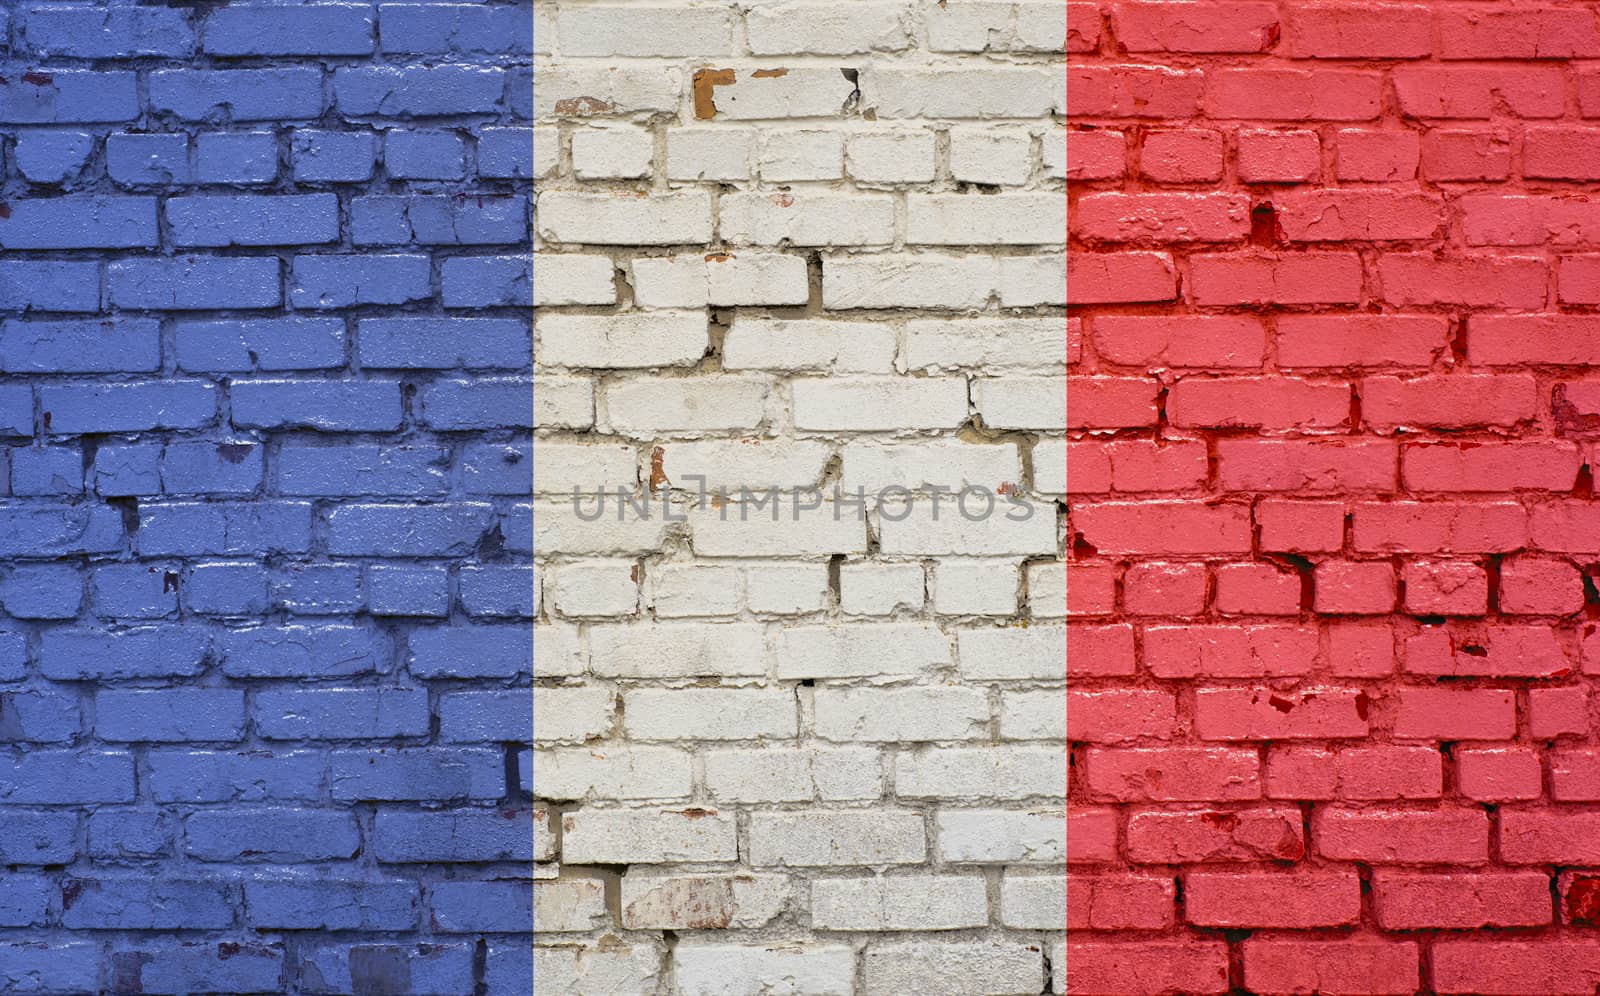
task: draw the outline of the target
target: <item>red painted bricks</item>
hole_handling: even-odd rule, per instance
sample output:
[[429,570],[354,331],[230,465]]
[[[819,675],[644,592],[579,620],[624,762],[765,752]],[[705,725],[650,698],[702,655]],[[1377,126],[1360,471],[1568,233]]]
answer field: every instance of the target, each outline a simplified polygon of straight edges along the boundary
[[1069,140],[1068,637],[1068,994],[1595,994],[1600,974],[1600,505],[1593,484],[1600,432],[1600,76],[1600,25],[1587,7],[1560,0],[1367,2],[1315,0],[1072,0],[1067,6]]

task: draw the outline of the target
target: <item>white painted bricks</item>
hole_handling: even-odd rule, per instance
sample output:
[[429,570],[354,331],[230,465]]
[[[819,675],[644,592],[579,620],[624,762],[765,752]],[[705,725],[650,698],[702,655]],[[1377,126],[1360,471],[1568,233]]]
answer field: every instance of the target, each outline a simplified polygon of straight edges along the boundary
[[1065,364],[1065,10],[1054,0],[760,0],[750,3],[536,2],[534,522],[538,622],[532,787],[538,807],[535,981],[540,992],[647,996],[968,996],[1062,991],[1060,933],[1065,921]]

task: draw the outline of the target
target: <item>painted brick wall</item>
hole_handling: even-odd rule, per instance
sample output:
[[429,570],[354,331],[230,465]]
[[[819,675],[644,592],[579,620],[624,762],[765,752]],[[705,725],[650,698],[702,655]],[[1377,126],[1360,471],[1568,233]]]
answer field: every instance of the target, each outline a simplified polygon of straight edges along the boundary
[[1070,993],[1593,993],[1600,982],[1600,714],[1592,688],[1600,672],[1599,507],[1593,499],[1600,330],[1595,187],[1600,108],[1600,32],[1589,4],[1068,3],[1071,219],[1070,498]]
[[[536,9],[536,547],[541,581],[536,650],[534,793],[541,836],[535,874],[535,976],[540,994],[951,996],[1041,993],[1061,978],[1065,913],[1065,382],[1065,6],[1059,1],[787,0],[732,3],[561,3]],[[883,488],[969,490],[965,517],[951,495],[877,507]],[[651,510],[620,509],[617,487]]]
[[525,5],[5,4],[0,21],[10,56],[0,74],[4,175],[0,239],[0,742],[0,992],[526,994],[533,810],[527,800],[531,597],[528,214],[531,173],[531,9]]

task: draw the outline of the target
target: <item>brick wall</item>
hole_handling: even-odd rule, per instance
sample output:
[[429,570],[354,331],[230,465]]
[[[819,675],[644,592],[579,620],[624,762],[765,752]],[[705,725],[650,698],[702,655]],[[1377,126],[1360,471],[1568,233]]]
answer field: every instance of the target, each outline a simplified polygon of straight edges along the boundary
[[495,5],[7,4],[0,14],[10,56],[0,75],[4,184],[0,219],[0,839],[0,991],[66,993],[527,993],[532,825],[528,800],[530,563],[528,233],[531,8]]
[[1070,993],[1593,993],[1600,984],[1600,750],[1596,750],[1600,537],[1592,480],[1597,426],[1597,222],[1592,205],[1600,106],[1600,35],[1588,4],[1133,3],[1069,3],[1071,147],[1070,516]]
[[[1064,539],[1065,7],[1059,2],[792,1],[731,4],[553,4],[536,7],[536,554],[540,563],[534,736],[536,976],[540,993],[746,996],[758,993],[956,996],[1044,992],[1061,981],[1065,910]],[[949,489],[945,498],[876,503],[889,487]],[[617,487],[651,510],[619,509]],[[594,522],[596,487],[612,496]]]

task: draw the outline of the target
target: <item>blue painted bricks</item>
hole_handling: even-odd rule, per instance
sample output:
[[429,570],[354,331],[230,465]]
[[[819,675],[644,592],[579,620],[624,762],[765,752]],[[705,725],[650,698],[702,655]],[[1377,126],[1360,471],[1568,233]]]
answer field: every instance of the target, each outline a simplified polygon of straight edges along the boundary
[[0,695],[0,993],[528,994],[531,990],[532,817],[527,785],[531,706],[531,2],[137,4],[8,0],[0,15]]

